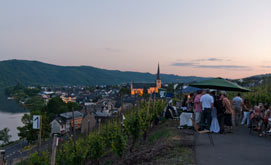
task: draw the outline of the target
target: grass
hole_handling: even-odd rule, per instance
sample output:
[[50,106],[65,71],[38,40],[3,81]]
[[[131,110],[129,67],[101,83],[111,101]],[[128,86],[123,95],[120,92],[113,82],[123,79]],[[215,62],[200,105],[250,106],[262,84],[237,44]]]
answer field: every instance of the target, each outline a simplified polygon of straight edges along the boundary
[[191,147],[187,147],[180,145],[180,140],[184,140],[182,139],[187,135],[180,134],[179,130],[176,130],[176,129],[175,125],[179,124],[174,122],[176,121],[168,121],[165,123],[157,130],[151,135],[147,138],[147,142],[151,145],[159,143],[160,140],[164,140],[168,141],[168,143],[174,144],[175,147],[171,148],[170,150],[165,152],[162,157],[161,155],[153,158],[155,162],[159,162],[160,164],[171,165],[191,165],[195,164],[194,161],[193,152],[194,152],[192,148]]
[[22,150],[22,152],[29,151],[33,149],[33,148],[37,146],[37,144],[32,144],[25,146]]
[[158,140],[167,138],[173,135],[169,130],[165,129],[162,129],[157,131],[147,138],[148,145],[149,144],[153,144],[157,142]]
[[165,165],[192,165],[194,164],[192,154],[193,156],[193,152],[191,148],[185,147],[181,147],[177,146],[165,155],[162,157],[158,157],[154,158],[156,161],[161,163]]

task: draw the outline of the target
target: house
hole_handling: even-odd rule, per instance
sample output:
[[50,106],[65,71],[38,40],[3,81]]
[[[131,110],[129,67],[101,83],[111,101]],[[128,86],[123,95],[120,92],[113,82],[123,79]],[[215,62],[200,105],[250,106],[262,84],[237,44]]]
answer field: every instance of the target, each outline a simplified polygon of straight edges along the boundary
[[111,116],[112,118],[111,113],[106,112],[102,111],[101,113],[101,111],[97,111],[95,114],[95,118],[97,122],[98,123],[102,123],[111,118]]
[[155,83],[131,83],[130,87],[131,91],[131,95],[137,95],[137,94],[142,96],[144,92],[148,93],[149,94],[154,93],[158,93],[158,89],[161,88],[162,84],[161,85],[160,72],[160,68],[158,63],[158,65],[156,81]]
[[133,108],[133,104],[131,103],[123,103],[122,108],[121,106],[121,110],[128,110]]
[[95,117],[98,118],[107,118],[111,117],[111,113],[106,112],[102,111],[104,112],[98,111],[95,113]]
[[51,137],[53,134],[65,134],[66,132],[66,124],[64,120],[62,118],[58,117],[55,119],[50,123],[51,127],[51,135],[50,133]]
[[93,116],[90,112],[86,112],[84,115],[82,120],[81,133],[89,133],[96,125],[96,120],[94,116],[94,114]]
[[[50,123],[51,127],[51,135],[55,133],[60,134],[64,134],[71,131],[71,130],[73,126],[73,117],[72,112],[66,112],[61,114],[55,119]],[[75,129],[77,130],[81,128],[81,126],[83,118],[83,114],[78,111],[74,111],[74,117]]]
[[[71,128],[73,125],[73,116],[72,112],[68,112],[64,113],[61,113],[60,116],[65,122],[65,130],[66,128],[65,132],[69,132]],[[81,128],[82,118],[83,120],[83,114],[78,111],[74,111],[74,123],[75,123],[74,125],[76,130]]]
[[76,97],[74,96],[65,96],[63,95],[59,97],[63,100],[63,102],[67,103],[70,102],[76,102]]

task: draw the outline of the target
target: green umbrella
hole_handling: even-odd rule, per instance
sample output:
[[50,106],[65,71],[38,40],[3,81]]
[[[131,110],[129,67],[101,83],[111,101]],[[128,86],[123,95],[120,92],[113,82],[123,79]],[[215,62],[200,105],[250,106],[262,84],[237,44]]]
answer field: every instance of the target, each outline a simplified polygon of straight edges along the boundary
[[189,85],[190,86],[200,88],[205,88],[221,90],[230,91],[248,92],[250,91],[250,90],[239,85],[224,79],[220,78],[214,78],[212,79],[211,79],[194,83]]

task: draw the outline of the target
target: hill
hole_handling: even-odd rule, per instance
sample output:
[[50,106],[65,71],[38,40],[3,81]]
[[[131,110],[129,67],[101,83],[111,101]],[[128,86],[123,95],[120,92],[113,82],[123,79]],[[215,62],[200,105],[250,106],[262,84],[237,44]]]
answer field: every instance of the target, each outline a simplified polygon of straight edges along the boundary
[[234,80],[236,82],[239,84],[248,88],[252,88],[260,86],[263,84],[265,83],[263,82],[267,83],[270,82],[271,76],[271,74],[263,74],[259,75],[255,75],[250,77],[246,77],[246,78]]
[[[105,85],[112,85],[133,82],[154,82],[156,77],[155,74],[135,72],[127,72],[115,70],[109,70],[97,68],[89,66],[61,66],[49,64],[37,61],[17,60],[8,60],[6,61],[0,61],[0,86],[4,87],[14,85],[19,82],[25,85]],[[204,78],[189,76],[191,77],[176,76],[178,75],[161,74],[162,82],[177,82],[181,83],[185,82],[198,81]]]

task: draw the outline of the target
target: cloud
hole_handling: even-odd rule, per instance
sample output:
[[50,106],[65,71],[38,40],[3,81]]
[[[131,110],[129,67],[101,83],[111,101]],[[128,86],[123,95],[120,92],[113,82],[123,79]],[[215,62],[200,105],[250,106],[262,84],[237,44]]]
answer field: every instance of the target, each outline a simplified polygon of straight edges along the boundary
[[261,68],[271,69],[271,66],[261,66]]
[[247,66],[233,65],[195,65],[194,67],[201,68],[205,68],[220,69],[249,69],[249,67]]
[[105,51],[113,53],[117,53],[121,52],[121,49],[110,48],[108,47],[104,49],[106,50]]
[[171,64],[171,66],[184,67],[200,68],[215,69],[235,69],[250,70],[251,68],[247,66],[235,65],[202,65],[197,63],[187,62],[177,62],[179,63],[175,63]]
[[192,61],[199,62],[203,62],[207,61],[216,62],[227,61],[231,61],[227,59],[213,58],[208,58],[206,59],[197,59]]
[[225,61],[223,59],[213,58],[208,58],[207,61]]
[[181,63],[183,62],[177,62],[179,63],[174,63],[170,65],[173,66],[177,66],[188,67],[196,65],[194,64],[196,63],[187,62]]

